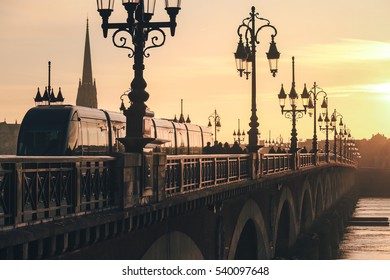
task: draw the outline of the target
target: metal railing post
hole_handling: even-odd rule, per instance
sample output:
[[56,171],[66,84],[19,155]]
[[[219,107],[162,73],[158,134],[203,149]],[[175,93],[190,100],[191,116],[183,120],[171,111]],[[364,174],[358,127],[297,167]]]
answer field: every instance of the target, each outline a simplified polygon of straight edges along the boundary
[[82,166],[82,162],[75,162],[74,166],[74,185],[73,202],[72,200],[73,208],[73,213],[79,213],[81,210],[81,186]]
[[263,176],[264,174],[264,162],[265,162],[264,158],[264,154],[260,154],[259,167],[259,178]]
[[11,204],[10,206],[12,213],[11,221],[10,222],[15,225],[21,223],[23,220],[23,172],[22,167],[23,169],[22,163],[19,162],[12,165],[14,168],[13,173],[14,175],[12,176],[15,184],[13,189],[10,190],[12,196],[11,200]]

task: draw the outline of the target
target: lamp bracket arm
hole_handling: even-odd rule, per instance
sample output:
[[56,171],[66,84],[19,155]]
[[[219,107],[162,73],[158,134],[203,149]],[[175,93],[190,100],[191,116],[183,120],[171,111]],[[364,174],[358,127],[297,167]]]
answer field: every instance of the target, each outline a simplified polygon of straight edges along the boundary
[[269,23],[266,25],[264,25],[258,28],[255,35],[256,41],[258,43],[259,43],[258,36],[259,32],[264,28],[270,28],[274,30],[274,34],[270,36],[272,36],[273,39],[277,34],[277,29],[272,25],[269,24]]
[[[245,31],[245,38],[247,42],[249,41],[248,38],[248,33],[251,33],[252,31],[252,30],[249,25],[247,25],[243,23],[243,24],[240,25],[237,30],[237,33],[241,39],[243,34]],[[243,30],[242,32],[242,28],[245,28],[244,32]]]
[[325,98],[326,96],[327,98],[327,94],[324,90],[320,89],[321,90],[317,92],[317,96],[318,95],[321,93],[323,93]]
[[291,119],[293,119],[293,114],[292,110],[284,110],[284,114],[286,118]]
[[242,24],[239,26],[244,26],[249,27],[250,26],[251,18],[252,17],[248,17],[242,20]]
[[296,110],[296,119],[299,119],[304,117],[304,110]]
[[150,49],[159,47],[163,46],[166,40],[166,36],[163,30],[159,27],[153,27],[148,30],[147,33],[148,34],[156,31],[157,33],[156,35],[151,37],[151,45],[145,48],[144,51],[144,55],[145,57],[149,57],[150,55],[147,51]]
[[145,28],[154,29],[165,28],[169,28],[171,27],[171,23],[169,22],[149,22],[144,24],[145,26]]
[[102,27],[109,29],[124,29],[128,28],[129,25],[126,23],[105,23],[107,24],[102,24]]
[[[132,52],[127,56],[130,58],[134,57],[135,52],[133,48],[131,48],[128,44],[128,39],[132,38],[132,34],[127,28],[123,28],[123,27],[115,31],[112,37],[113,45],[119,48],[129,49]],[[119,33],[123,32],[127,33],[127,36],[126,37],[119,34]]]
[[255,19],[256,18],[260,20],[268,22],[267,23],[267,25],[270,25],[270,20],[269,20],[265,18],[259,17],[259,13],[256,13],[255,15]]

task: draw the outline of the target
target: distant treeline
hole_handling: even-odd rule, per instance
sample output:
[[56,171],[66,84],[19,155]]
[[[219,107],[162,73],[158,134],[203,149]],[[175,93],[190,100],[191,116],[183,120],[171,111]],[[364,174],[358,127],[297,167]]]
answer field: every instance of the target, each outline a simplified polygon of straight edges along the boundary
[[361,155],[361,159],[359,161],[359,166],[364,167],[373,167],[386,168],[390,168],[390,139],[381,134],[376,134],[370,139],[357,140],[355,141]]

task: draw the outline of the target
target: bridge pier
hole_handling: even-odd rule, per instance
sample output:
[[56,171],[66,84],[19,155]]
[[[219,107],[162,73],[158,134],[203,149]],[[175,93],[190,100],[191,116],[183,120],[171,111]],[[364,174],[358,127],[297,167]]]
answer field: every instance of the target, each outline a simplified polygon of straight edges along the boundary
[[293,258],[304,259],[333,259],[337,258],[337,252],[339,244],[343,237],[346,223],[348,219],[352,216],[358,197],[358,192],[354,189],[352,189],[343,196],[338,202],[323,213],[319,219],[315,221],[311,227],[300,234],[293,249]]

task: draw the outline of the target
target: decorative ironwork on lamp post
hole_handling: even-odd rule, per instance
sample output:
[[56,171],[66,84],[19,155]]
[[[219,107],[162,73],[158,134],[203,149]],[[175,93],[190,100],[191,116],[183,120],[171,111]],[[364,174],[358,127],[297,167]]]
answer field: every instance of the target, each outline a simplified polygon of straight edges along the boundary
[[[149,125],[145,122],[151,122],[150,118],[154,116],[153,112],[149,110],[145,103],[148,99],[149,95],[146,91],[147,84],[144,78],[143,72],[145,68],[144,61],[144,57],[149,57],[148,49],[160,47],[165,44],[166,36],[163,28],[169,28],[171,36],[175,36],[176,22],[176,17],[180,10],[181,0],[165,0],[165,8],[169,16],[170,20],[166,22],[151,22],[154,12],[156,0],[122,0],[122,4],[127,12],[127,20],[123,23],[109,23],[109,19],[114,8],[114,0],[97,0],[97,5],[98,11],[102,18],[102,23],[103,37],[107,37],[109,28],[115,30],[112,37],[113,43],[116,47],[130,50],[129,58],[133,58],[134,77],[131,83],[131,91],[127,94],[131,104],[129,108],[124,110],[126,118],[126,137],[120,139],[125,146],[125,152],[142,152],[143,147],[153,140],[145,135],[145,128]],[[150,41],[150,45],[146,46],[147,41]]]
[[[249,138],[248,151],[251,152],[257,152],[260,147],[258,144],[258,134],[259,136],[258,128],[259,124],[258,122],[256,100],[256,45],[260,43],[258,39],[258,35],[261,30],[265,28],[271,28],[274,32],[271,36],[271,41],[269,50],[266,57],[268,58],[271,72],[274,78],[277,72],[277,66],[280,53],[278,52],[274,38],[277,34],[276,28],[272,25],[271,25],[269,20],[264,18],[259,17],[259,13],[255,12],[255,7],[251,7],[250,17],[244,19],[238,28],[237,31],[239,37],[239,41],[236,52],[234,54],[237,70],[242,78],[244,73],[247,79],[251,73],[252,84],[251,103],[251,108],[250,129],[248,133]],[[256,25],[256,19],[266,23],[257,28]],[[244,47],[243,36],[245,40],[245,45]]]
[[298,96],[295,89],[295,60],[292,56],[292,86],[289,95],[290,103],[291,107],[290,111],[285,109],[285,104],[287,96],[284,89],[282,84],[280,92],[278,95],[279,100],[282,114],[287,118],[291,119],[292,121],[291,141],[290,152],[295,153],[298,149],[298,142],[296,126],[296,120],[303,117],[307,110],[308,102],[309,98],[309,94],[307,91],[306,86],[304,89],[302,95],[301,93],[302,102],[304,109],[297,109],[297,104]]
[[[217,130],[219,133],[221,126],[221,122],[220,124],[221,119],[216,110],[216,108],[213,113],[210,115],[208,119],[209,119],[208,126],[210,128],[214,125],[215,138],[214,141],[217,142]],[[211,119],[213,119],[213,124],[211,123]]]

